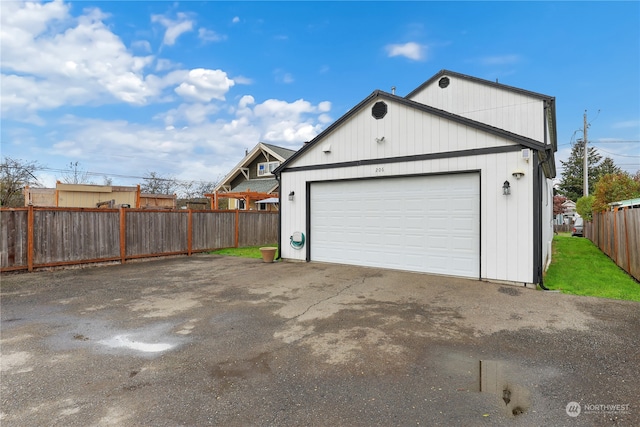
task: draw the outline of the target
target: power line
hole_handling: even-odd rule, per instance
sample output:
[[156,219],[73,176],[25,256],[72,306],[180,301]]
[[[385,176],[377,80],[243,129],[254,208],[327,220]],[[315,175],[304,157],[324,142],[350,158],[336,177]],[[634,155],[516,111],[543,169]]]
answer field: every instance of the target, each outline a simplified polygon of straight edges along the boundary
[[[122,178],[126,179],[149,180],[163,181],[181,183],[189,183],[193,182],[198,183],[208,183],[211,181],[197,180],[181,180],[173,178],[167,178],[148,176],[149,177],[110,173],[83,171],[78,171],[89,176]],[[41,167],[32,168],[35,171],[41,171],[54,172],[66,174],[73,172],[68,169],[61,169],[46,167]],[[9,168],[16,169],[20,169],[20,166],[6,166]]]
[[610,152],[599,147],[595,147],[601,151],[612,155],[624,157],[629,157],[640,158],[640,155],[631,155],[621,154]]

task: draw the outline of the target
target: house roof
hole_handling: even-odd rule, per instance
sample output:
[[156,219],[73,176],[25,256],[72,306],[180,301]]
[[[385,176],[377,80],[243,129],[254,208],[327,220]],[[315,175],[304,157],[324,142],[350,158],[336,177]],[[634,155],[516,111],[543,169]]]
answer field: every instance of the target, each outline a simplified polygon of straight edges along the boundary
[[230,191],[234,193],[251,191],[252,192],[265,193],[269,193],[273,191],[279,185],[277,179],[254,179],[248,180],[242,182]]
[[246,168],[250,163],[254,161],[261,152],[265,152],[276,159],[277,161],[282,162],[291,157],[296,151],[285,148],[260,142],[249,152],[245,156],[214,188],[214,192],[220,190],[225,185],[229,185],[231,181],[237,177],[241,172],[242,168]]
[[283,160],[285,160],[292,156],[296,151],[294,150],[289,149],[269,144],[264,143],[260,143],[264,146],[267,147],[273,151],[273,152],[278,154]]

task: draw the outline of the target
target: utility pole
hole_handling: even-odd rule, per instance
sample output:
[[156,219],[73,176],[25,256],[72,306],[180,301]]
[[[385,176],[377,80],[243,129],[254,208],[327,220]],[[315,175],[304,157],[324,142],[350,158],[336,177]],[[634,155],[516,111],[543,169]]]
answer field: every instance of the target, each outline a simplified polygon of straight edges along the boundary
[[589,191],[588,180],[588,164],[587,133],[588,126],[587,121],[587,114],[586,109],[583,118],[583,122],[584,130],[583,128],[584,155],[583,178],[583,195],[584,197],[588,196]]

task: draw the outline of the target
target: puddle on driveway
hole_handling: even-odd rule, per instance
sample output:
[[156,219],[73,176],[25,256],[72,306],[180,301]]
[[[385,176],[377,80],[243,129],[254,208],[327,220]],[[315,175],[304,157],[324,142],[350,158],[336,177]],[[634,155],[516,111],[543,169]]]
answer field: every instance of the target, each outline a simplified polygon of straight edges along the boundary
[[128,335],[118,335],[105,340],[98,341],[98,344],[104,345],[113,348],[124,348],[149,353],[154,353],[166,351],[174,347],[174,344],[164,343],[147,343],[139,341],[134,341],[129,339]]
[[507,413],[516,416],[522,414],[528,410],[530,405],[530,395],[528,390],[515,382],[513,374],[503,362],[488,360],[479,360],[479,391],[482,393],[489,393],[496,396],[504,403],[504,407]]

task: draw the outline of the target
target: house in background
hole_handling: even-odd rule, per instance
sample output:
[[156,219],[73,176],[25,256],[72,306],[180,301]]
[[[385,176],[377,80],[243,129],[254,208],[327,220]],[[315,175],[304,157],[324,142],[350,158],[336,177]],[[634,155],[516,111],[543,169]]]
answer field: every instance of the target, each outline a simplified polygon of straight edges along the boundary
[[555,215],[555,224],[558,225],[564,225],[562,224],[570,225],[574,223],[576,216],[576,203],[568,199],[562,203],[563,213]]
[[[266,211],[275,210],[277,204],[276,199],[279,193],[279,184],[273,172],[280,164],[293,155],[296,151],[264,143],[259,143],[250,151],[245,156],[215,188],[213,193],[204,195],[211,199],[211,209],[220,209],[222,199],[228,199],[227,209],[252,210],[262,210]],[[265,200],[269,203],[259,203]]]
[[91,208],[101,207],[106,208],[116,208],[122,206],[134,208],[161,209],[176,209],[176,194],[169,195],[141,193],[140,186],[114,186],[83,184],[65,184],[57,181],[56,188],[32,188],[28,186],[23,190],[25,198],[25,206],[56,207]]
[[432,273],[525,285],[542,284],[543,272],[550,262],[553,233],[553,182],[556,172],[554,154],[557,150],[555,98],[549,96],[446,70],[442,70],[405,97],[376,90],[293,155],[276,170],[283,195],[280,210],[280,255],[285,259],[326,262]]

